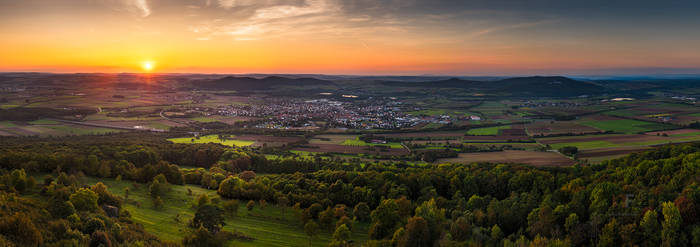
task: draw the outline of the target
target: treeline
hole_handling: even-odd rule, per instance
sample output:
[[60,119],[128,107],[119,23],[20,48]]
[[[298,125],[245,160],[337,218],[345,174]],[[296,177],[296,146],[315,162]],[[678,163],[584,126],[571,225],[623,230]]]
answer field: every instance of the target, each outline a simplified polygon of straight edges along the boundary
[[60,118],[65,116],[69,116],[73,117],[77,115],[85,116],[86,115],[95,113],[95,109],[62,109],[39,107],[15,107],[17,108],[4,109],[0,109],[0,119],[8,121],[31,121],[38,120],[44,118]]
[[[700,246],[700,176],[700,144],[667,146],[590,166],[578,166],[563,168],[534,168],[530,166],[482,164],[457,165],[447,164],[413,166],[398,162],[368,162],[315,158],[268,159],[254,150],[233,149],[213,144],[172,144],[146,136],[140,137],[124,135],[58,142],[30,139],[25,142],[7,142],[0,149],[0,167],[7,170],[1,178],[7,194],[22,193],[22,187],[36,183],[21,172],[47,172],[61,175],[56,181],[71,181],[71,176],[82,174],[101,177],[114,177],[148,183],[157,197],[158,186],[152,184],[197,184],[206,188],[215,189],[222,198],[274,203],[284,207],[292,205],[299,218],[299,224],[311,237],[320,229],[335,229],[331,246],[352,246],[347,237],[356,221],[370,224],[368,246],[660,246]],[[198,229],[189,240],[197,236],[214,236],[219,228],[212,226]],[[206,212],[220,212],[222,207],[201,207]],[[0,231],[11,243],[14,231]],[[44,181],[46,185],[73,183]],[[67,189],[71,196],[82,189]],[[119,203],[105,196],[110,205]],[[90,188],[97,194],[101,189]],[[264,172],[267,176],[254,176]]]

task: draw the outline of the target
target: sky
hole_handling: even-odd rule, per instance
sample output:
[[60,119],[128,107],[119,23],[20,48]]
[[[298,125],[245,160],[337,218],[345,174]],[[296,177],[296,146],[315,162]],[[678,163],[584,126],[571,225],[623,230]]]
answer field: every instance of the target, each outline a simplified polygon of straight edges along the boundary
[[392,75],[575,75],[700,74],[700,1],[600,1],[589,1],[428,0],[91,0],[0,0],[0,71],[85,72],[232,73],[270,73]]

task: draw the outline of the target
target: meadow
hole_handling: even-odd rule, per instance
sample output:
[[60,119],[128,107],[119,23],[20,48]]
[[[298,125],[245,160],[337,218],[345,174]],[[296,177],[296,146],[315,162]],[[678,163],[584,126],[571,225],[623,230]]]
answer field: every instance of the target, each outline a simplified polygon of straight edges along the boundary
[[176,143],[184,143],[188,144],[203,143],[217,143],[228,146],[247,146],[252,145],[255,141],[250,141],[230,139],[220,139],[218,135],[208,135],[204,136],[200,136],[199,138],[191,137],[171,138],[167,140]]
[[[147,184],[141,184],[128,181],[90,177],[86,177],[84,183],[91,185],[101,182],[108,186],[110,192],[125,197],[125,188],[129,189],[128,201],[124,206],[136,222],[142,224],[147,231],[165,240],[179,242],[189,229],[187,225],[195,213],[194,202],[199,195],[205,194],[215,201],[219,198],[215,190],[210,190],[192,185],[169,185],[170,191],[162,198],[165,203],[162,209],[155,208],[149,193]],[[238,232],[255,239],[251,241],[234,241],[233,245],[240,246],[289,247],[293,246],[308,245],[309,237],[305,234],[298,218],[290,207],[281,207],[269,204],[263,208],[257,203],[252,211],[248,211],[245,206],[246,202],[241,200],[237,216],[227,216],[223,230],[234,232]],[[368,224],[356,222],[353,226],[352,239],[358,242],[365,242],[367,238]],[[312,246],[324,246],[330,241],[332,233],[321,229],[318,236],[314,237],[311,241]],[[41,179],[43,175],[35,177]],[[188,191],[192,191],[191,196]]]
[[498,126],[479,128],[470,129],[467,131],[467,135],[498,135],[501,129],[508,129],[512,127],[508,125],[501,125],[503,126]]
[[605,131],[609,131],[621,133],[636,133],[652,131],[668,129],[674,128],[673,126],[636,120],[626,119],[617,119],[613,120],[585,120],[579,121],[579,123],[588,126],[599,129]]

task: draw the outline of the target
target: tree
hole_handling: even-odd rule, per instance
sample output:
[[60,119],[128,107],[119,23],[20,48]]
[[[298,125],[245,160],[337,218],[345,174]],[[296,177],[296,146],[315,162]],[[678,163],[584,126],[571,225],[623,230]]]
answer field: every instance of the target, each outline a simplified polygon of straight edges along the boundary
[[224,242],[222,241],[213,234],[203,227],[201,225],[200,227],[184,237],[182,242],[183,246],[190,247],[220,247],[224,245]]
[[99,182],[94,185],[90,188],[98,195],[98,203],[99,205],[103,205],[105,204],[119,207],[121,204],[121,199],[117,196],[109,192],[106,185],[105,185],[101,182]]
[[319,223],[322,227],[327,228],[333,227],[332,226],[334,218],[334,212],[330,206],[325,210],[323,211],[319,214]]
[[682,221],[678,208],[671,202],[664,202],[662,205],[662,212],[664,218],[662,223],[661,240],[661,246],[665,247],[678,246],[679,242],[680,232]]
[[198,208],[192,221],[190,225],[192,228],[196,228],[203,227],[212,233],[218,232],[225,224],[224,220],[223,211],[219,207],[209,204],[207,204]]
[[578,153],[578,148],[574,146],[567,146],[560,148],[558,151],[563,154],[567,156],[572,156]]
[[240,197],[241,189],[241,185],[243,182],[240,178],[229,176],[229,177],[223,180],[219,185],[217,192],[219,195],[225,198],[236,198]]
[[333,240],[332,241],[331,246],[345,246],[347,245],[351,235],[351,231],[349,229],[346,225],[342,224],[336,228],[332,236]]
[[14,242],[19,244],[21,246],[41,246],[43,242],[43,238],[41,233],[31,220],[29,216],[23,213],[17,212],[11,216],[0,218],[0,236],[4,235]]
[[211,203],[211,201],[207,194],[203,194],[205,193],[199,195],[196,201],[196,207],[200,207],[205,205]]
[[351,230],[352,230],[352,226],[353,224],[352,220],[348,217],[346,216],[342,216],[336,223],[336,228],[340,226],[341,225],[345,225]]
[[223,208],[225,212],[226,212],[232,216],[236,217],[238,212],[239,206],[239,201],[237,200],[228,200],[223,203]]
[[164,196],[167,191],[169,188],[168,183],[164,175],[160,174],[155,177],[154,178],[149,188],[150,193],[151,197],[155,198],[159,196]]
[[619,237],[618,239],[619,232],[619,228],[616,219],[613,218],[610,222],[603,227],[598,244],[598,246],[603,247],[610,247],[619,246]]
[[369,234],[371,239],[382,239],[388,237],[393,234],[399,223],[401,219],[398,213],[398,207],[394,200],[390,199],[384,199],[380,204],[375,210],[371,212],[372,223]]
[[164,205],[164,203],[160,196],[158,196],[154,199],[154,208],[158,209],[162,209]]
[[89,245],[91,247],[111,247],[112,245],[111,241],[108,235],[103,231],[96,231],[92,233]]
[[249,212],[252,211],[255,205],[255,202],[253,200],[249,200],[246,206],[246,207]]
[[367,222],[371,219],[370,216],[371,211],[370,210],[369,206],[364,202],[360,202],[354,207],[353,214],[356,220],[362,222]]
[[98,206],[98,195],[90,189],[84,188],[80,188],[74,193],[70,195],[70,202],[72,203],[76,210],[81,211],[93,211],[97,210]]
[[431,235],[428,222],[422,217],[418,216],[414,216],[409,219],[407,225],[406,223],[405,231],[402,236],[398,241],[397,246],[402,247],[411,247],[432,246],[432,242]]
[[276,198],[276,202],[277,204],[281,209],[283,216],[286,212],[286,210],[289,205],[289,198],[288,200],[287,196],[281,195]]
[[251,180],[255,179],[256,175],[257,174],[253,171],[243,171],[240,175],[239,173],[239,177],[245,181],[248,182]]
[[442,223],[445,219],[445,210],[437,207],[435,199],[434,198],[430,200],[422,203],[415,211],[415,215],[423,218],[428,224],[428,228],[430,232],[430,241],[431,243],[438,240],[442,234],[443,228]]
[[75,208],[71,202],[69,201],[63,201],[63,200],[59,198],[54,198],[56,199],[52,199],[49,205],[48,209],[49,211],[54,217],[59,218],[65,218],[75,213],[76,212]]
[[463,216],[458,218],[451,224],[450,229],[450,235],[451,233],[453,239],[457,241],[466,241],[470,236],[472,229],[471,230],[471,225],[467,219]]
[[313,237],[317,235],[319,227],[313,220],[309,220],[304,226],[304,230],[305,232],[309,237],[309,244],[311,247]]
[[659,232],[661,228],[658,221],[658,214],[653,210],[648,210],[644,215],[640,222],[639,227],[643,237],[641,246],[650,247],[655,246],[659,246],[660,240]]
[[491,229],[490,233],[492,241],[498,245],[499,245],[504,236],[504,234],[500,227],[497,225],[493,225],[493,226]]

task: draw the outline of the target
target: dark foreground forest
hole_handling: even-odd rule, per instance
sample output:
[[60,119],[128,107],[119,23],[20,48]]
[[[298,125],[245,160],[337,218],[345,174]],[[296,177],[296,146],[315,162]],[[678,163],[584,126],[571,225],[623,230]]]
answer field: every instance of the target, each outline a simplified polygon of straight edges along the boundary
[[[442,164],[417,167],[401,163],[315,158],[288,158],[268,159],[253,148],[240,149],[211,144],[173,144],[156,135],[121,134],[117,135],[55,138],[7,138],[0,141],[0,246],[223,246],[250,237],[238,232],[222,230],[224,219],[240,207],[269,203],[286,208],[298,217],[297,225],[311,237],[327,228],[333,234],[328,246],[700,246],[699,204],[700,200],[700,143],[667,146],[605,162],[599,165],[562,168],[539,168],[510,164]],[[102,183],[87,185],[84,181],[86,177],[136,182],[149,189],[154,205],[166,203],[161,198],[170,185],[190,184],[217,191],[220,198],[212,200],[204,196],[197,199],[195,216],[187,220],[189,228],[181,242],[165,241],[144,230],[123,206],[130,199],[117,195]],[[356,224],[367,224],[369,241],[361,243],[350,240],[350,233]]]

